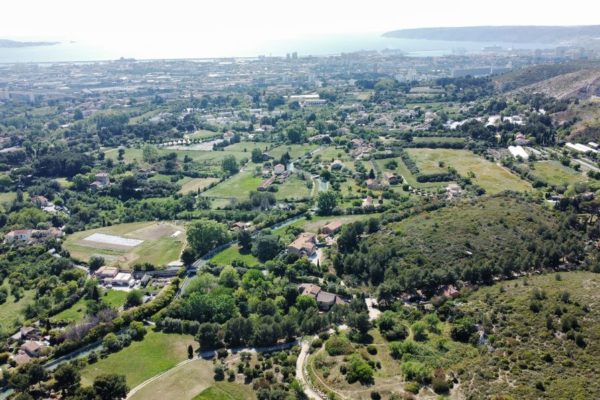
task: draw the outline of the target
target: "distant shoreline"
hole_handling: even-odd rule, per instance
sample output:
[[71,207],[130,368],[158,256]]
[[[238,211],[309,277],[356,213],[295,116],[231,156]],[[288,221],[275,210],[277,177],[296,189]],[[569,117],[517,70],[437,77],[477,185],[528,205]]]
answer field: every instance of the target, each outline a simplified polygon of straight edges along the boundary
[[15,48],[32,47],[53,46],[61,43],[57,41],[49,42],[51,41],[17,41],[5,39],[0,39],[0,48]]

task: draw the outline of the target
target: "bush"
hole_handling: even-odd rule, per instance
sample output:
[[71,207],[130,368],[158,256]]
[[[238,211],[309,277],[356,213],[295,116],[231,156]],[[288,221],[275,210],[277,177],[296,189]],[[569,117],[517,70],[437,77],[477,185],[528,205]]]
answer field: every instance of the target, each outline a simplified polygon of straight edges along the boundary
[[325,348],[327,352],[330,356],[347,355],[352,354],[354,350],[352,343],[344,336],[333,336],[327,340],[325,344]]
[[404,363],[403,363],[401,368],[406,380],[413,380],[422,384],[428,384],[431,380],[431,370],[423,364],[417,361],[409,361]]
[[350,357],[346,378],[349,383],[353,383],[357,381],[363,384],[369,384],[373,383],[374,370],[363,358],[355,354]]
[[404,387],[404,390],[410,393],[417,394],[420,390],[421,386],[419,383],[415,382],[407,382]]
[[371,344],[367,346],[367,352],[372,355],[376,355],[377,353],[377,347],[375,345]]

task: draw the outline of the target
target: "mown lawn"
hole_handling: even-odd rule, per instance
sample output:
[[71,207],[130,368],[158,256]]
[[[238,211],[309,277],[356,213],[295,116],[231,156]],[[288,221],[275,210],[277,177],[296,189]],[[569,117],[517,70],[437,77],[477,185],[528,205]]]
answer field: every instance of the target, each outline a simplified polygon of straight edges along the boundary
[[190,400],[206,389],[215,384],[212,361],[196,359],[195,360],[167,371],[166,373],[149,383],[131,396],[131,400],[160,400],[173,399]]
[[235,244],[214,256],[211,261],[218,265],[232,265],[233,260],[240,260],[244,262],[249,266],[259,265],[259,260],[250,253],[240,253],[239,245]]
[[149,331],[143,340],[139,342],[133,342],[130,346],[95,363],[87,366],[81,372],[83,385],[91,385],[95,377],[99,375],[112,373],[125,375],[130,389],[152,377],[173,367],[180,362],[187,359],[187,348],[190,344],[198,346],[193,337],[189,335],[182,335],[158,333]]
[[192,399],[194,400],[235,400],[254,399],[255,397],[249,386],[227,382],[219,382],[205,390],[197,396]]

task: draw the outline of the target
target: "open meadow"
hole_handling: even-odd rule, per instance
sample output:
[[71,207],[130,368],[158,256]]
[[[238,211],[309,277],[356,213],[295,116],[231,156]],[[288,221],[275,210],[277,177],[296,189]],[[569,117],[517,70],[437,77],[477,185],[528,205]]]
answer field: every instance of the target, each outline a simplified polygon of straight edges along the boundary
[[122,374],[126,376],[127,384],[132,388],[150,378],[172,368],[180,362],[187,359],[187,348],[190,344],[197,347],[197,343],[192,336],[186,335],[157,333],[149,331],[142,341],[133,341],[131,345],[116,353],[111,354],[95,363],[88,365],[81,372],[83,385],[91,385],[96,376],[111,373]]
[[410,157],[416,164],[423,175],[447,172],[448,167],[454,167],[460,175],[466,177],[474,175],[473,181],[491,194],[499,193],[505,190],[522,191],[527,191],[532,189],[531,185],[506,169],[479,156],[467,150],[410,148],[406,150]]
[[116,225],[74,233],[67,237],[64,246],[74,258],[87,262],[91,256],[102,256],[106,261],[107,265],[118,265],[124,268],[131,268],[134,264],[147,262],[160,267],[165,265],[172,261],[178,260],[185,243],[185,227],[173,222],[141,222]]

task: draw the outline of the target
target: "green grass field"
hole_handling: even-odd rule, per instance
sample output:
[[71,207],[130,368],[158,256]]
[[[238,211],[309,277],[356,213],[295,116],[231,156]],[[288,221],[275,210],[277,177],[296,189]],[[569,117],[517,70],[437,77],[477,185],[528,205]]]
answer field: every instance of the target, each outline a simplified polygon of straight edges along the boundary
[[580,182],[587,181],[588,179],[583,173],[573,170],[573,169],[563,165],[559,162],[554,160],[547,160],[534,163],[534,169],[531,171],[533,175],[541,179],[551,185],[568,185]]
[[122,374],[126,376],[127,384],[132,388],[146,380],[173,367],[180,362],[187,359],[187,347],[191,344],[197,346],[193,336],[158,333],[149,331],[142,341],[133,343],[128,347],[101,360],[96,363],[86,366],[81,372],[83,385],[91,385],[96,376],[111,373]]
[[194,132],[190,134],[186,134],[185,137],[191,139],[209,139],[219,137],[223,136],[221,135],[223,134],[219,132],[215,132],[207,130],[202,130],[202,129]]
[[296,200],[301,199],[306,199],[310,198],[311,190],[307,186],[307,182],[310,182],[310,180],[305,181],[300,179],[295,175],[291,175],[283,184],[277,185],[278,190],[275,194],[276,199],[280,200],[287,199],[292,199]]
[[9,204],[13,202],[16,198],[16,192],[7,192],[3,193],[0,193],[0,205],[5,204]]
[[[397,158],[380,159],[373,161],[379,166],[381,171],[383,172],[387,171],[396,173],[402,176],[411,187],[422,189],[431,190],[436,190],[443,187],[447,186],[448,182],[427,182],[423,183],[417,182],[415,177],[408,169],[400,157],[395,157]],[[385,169],[385,164],[391,160],[395,160],[398,164],[398,168],[392,171],[386,168]]]
[[219,382],[212,386],[206,389],[197,396],[192,399],[194,400],[235,400],[254,399],[255,397],[250,387],[228,382]]
[[[175,223],[165,222],[142,222],[117,225],[74,233],[66,239],[64,246],[74,258],[87,262],[91,256],[96,255],[103,256],[108,265],[119,265],[124,268],[129,268],[138,263],[148,262],[160,267],[178,259],[185,243],[185,228]],[[87,241],[83,239],[95,233],[102,233],[126,238],[144,240],[141,244],[134,247],[126,247]],[[178,231],[183,232],[175,237],[171,236]]]
[[466,138],[458,137],[433,136],[425,136],[423,137],[414,137],[413,140],[414,143],[464,143]]
[[[51,319],[51,321],[60,321],[75,322],[80,321],[86,316],[86,300],[81,299],[72,306],[55,315]],[[127,292],[115,290],[109,290],[102,297],[103,301],[112,307],[118,309],[125,304]]]
[[181,188],[178,193],[185,194],[192,192],[196,192],[205,188],[211,184],[219,180],[216,178],[184,178]]
[[244,199],[248,197],[250,191],[255,191],[263,179],[259,177],[254,176],[252,171],[244,171],[235,175],[203,193],[202,195],[206,197],[231,198]]
[[[532,189],[531,185],[506,169],[483,158],[467,150],[441,149],[419,149],[411,148],[406,150],[415,163],[416,163],[422,174],[429,174],[446,172],[448,167],[452,167],[456,169],[460,175],[466,177],[471,173],[475,174],[474,182],[483,188],[490,194],[498,193],[505,190],[522,191],[527,191]],[[440,166],[441,161],[444,165]]]
[[259,265],[259,260],[250,253],[244,254],[240,253],[238,245],[232,245],[223,251],[214,256],[210,261],[218,265],[231,265],[234,260],[240,260],[244,262],[249,266]]
[[14,297],[9,294],[6,302],[0,305],[0,331],[3,332],[12,334],[16,328],[21,324],[14,321],[22,321],[23,317],[21,311],[28,305],[33,303],[35,294],[35,290],[25,290],[22,298],[17,302],[14,301]]

